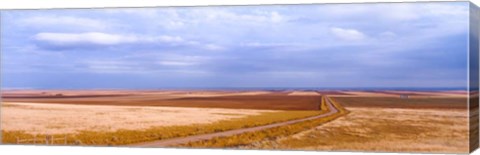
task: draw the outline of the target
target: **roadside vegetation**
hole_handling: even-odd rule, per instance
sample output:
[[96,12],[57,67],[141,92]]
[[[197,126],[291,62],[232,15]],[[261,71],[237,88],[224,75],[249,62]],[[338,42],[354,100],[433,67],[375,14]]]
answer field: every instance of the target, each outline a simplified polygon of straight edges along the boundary
[[468,153],[469,149],[469,134],[467,110],[450,109],[452,110],[426,109],[374,108],[349,108],[349,114],[334,121],[306,131],[279,139],[262,141],[262,143],[242,147],[242,149],[310,150],[320,150],[327,151],[331,150],[340,151],[363,151],[390,152],[395,151],[407,152],[450,153],[461,154]]
[[[307,121],[285,126],[277,127],[255,132],[250,132],[227,137],[219,137],[204,141],[193,142],[186,144],[180,146],[182,147],[210,148],[219,148],[236,147],[240,147],[250,145],[255,143],[259,143],[264,140],[272,140],[283,137],[295,134],[318,126],[322,124],[333,120],[348,113],[349,112],[336,102],[332,100],[332,104],[339,110],[339,112],[329,116],[323,118]],[[326,104],[325,98],[322,98],[321,109],[323,114],[330,110]]]
[[[36,139],[36,144],[45,144],[45,140],[47,136],[53,136],[54,138],[65,138],[54,141],[53,145],[57,144],[60,145],[64,145],[66,136],[67,145],[95,145],[99,146],[114,145],[120,145],[145,142],[179,137],[218,132],[235,129],[252,127],[269,124],[318,115],[324,112],[322,111],[282,111],[278,112],[266,112],[259,115],[254,115],[241,118],[220,121],[208,124],[195,124],[184,126],[175,126],[155,127],[144,130],[118,130],[113,132],[81,131],[76,134],[36,135],[28,134],[21,131],[6,131],[2,130],[2,144],[16,144],[18,139],[23,140],[31,139],[30,140]],[[26,141],[19,144],[34,144],[34,141]]]

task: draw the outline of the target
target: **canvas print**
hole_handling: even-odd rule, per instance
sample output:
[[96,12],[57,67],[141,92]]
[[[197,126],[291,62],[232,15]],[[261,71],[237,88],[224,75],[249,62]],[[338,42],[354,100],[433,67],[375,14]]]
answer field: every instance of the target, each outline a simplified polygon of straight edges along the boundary
[[478,42],[479,14],[477,6],[467,2],[430,2],[420,3],[315,4],[181,7],[17,10],[1,10],[1,60],[1,143],[11,145],[58,145],[81,146],[144,147],[286,150],[451,153],[468,153],[478,148]]

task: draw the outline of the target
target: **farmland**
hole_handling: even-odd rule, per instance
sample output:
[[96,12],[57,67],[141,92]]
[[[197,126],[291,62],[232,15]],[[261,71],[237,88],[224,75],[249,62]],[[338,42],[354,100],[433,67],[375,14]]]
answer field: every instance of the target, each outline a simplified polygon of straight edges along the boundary
[[[168,146],[170,147],[228,148],[259,149],[329,150],[380,151],[437,152],[461,153],[467,151],[468,135],[466,93],[461,91],[426,92],[416,91],[308,91],[273,91],[269,90],[239,91],[162,90],[142,91],[118,90],[95,91],[65,90],[26,90],[22,91],[8,91],[2,94],[2,125],[3,143],[16,143],[17,138],[28,139],[35,137],[42,139],[50,135],[57,137],[65,137],[68,145],[124,145],[133,146],[150,143],[144,146],[154,147],[158,143],[179,138],[187,139],[190,137],[229,132],[240,131],[233,135],[214,137]],[[314,119],[280,125],[286,122],[316,117],[323,116]],[[325,102],[330,101],[338,111],[332,112]],[[280,126],[262,128],[262,127],[276,124]],[[403,99],[400,95],[408,95]],[[248,132],[250,128],[257,128]]]
[[313,128],[327,122],[329,122],[349,113],[346,109],[345,109],[339,104],[326,97],[322,101],[321,107],[326,112],[323,117],[318,118],[309,120],[287,125],[277,127],[255,132],[251,132],[229,136],[214,138],[209,140],[187,143],[189,144],[182,145],[182,147],[195,147],[206,148],[215,147],[219,148],[232,147],[236,147],[247,146],[253,144],[257,144],[263,140],[267,139],[275,139],[284,136],[286,136],[301,132],[306,129]]
[[[198,91],[169,91],[147,92],[128,92],[130,91],[106,93],[91,95],[85,95],[84,92],[70,92],[65,93],[61,91],[57,91],[48,95],[43,95],[41,90],[36,92],[30,92],[26,95],[18,95],[22,93],[12,93],[5,95],[4,99],[9,102],[54,103],[81,105],[103,105],[126,106],[152,106],[185,107],[216,108],[241,109],[254,109],[277,110],[318,110],[318,106],[321,98],[318,94],[314,95],[288,95],[288,93],[276,92],[239,92],[211,91],[200,92]],[[55,96],[58,94],[64,94],[61,96]]]
[[[41,112],[40,108],[48,105],[40,104],[42,106],[33,106],[28,109],[29,113],[5,113],[2,118],[3,134],[3,143],[15,143],[15,137],[20,136],[26,138],[35,136],[44,137],[46,133],[57,136],[62,136],[67,135],[73,139],[80,140],[86,145],[115,145],[170,138],[235,129],[256,126],[311,116],[319,114],[319,111],[279,111],[235,110],[227,111],[225,110],[189,108],[149,108],[137,109],[125,108],[117,108],[102,109],[106,107],[96,107],[92,112],[85,112],[82,108],[93,108],[91,107],[73,107],[69,105],[56,110],[50,109],[49,112],[61,112],[60,114],[54,115]],[[9,107],[8,103],[4,111],[8,111],[12,108],[27,108],[25,107]],[[118,140],[112,141],[108,141],[114,137]],[[153,118],[148,116],[157,113]],[[145,112],[141,114],[133,114],[131,113]],[[20,112],[13,109],[12,112]],[[106,113],[114,112],[110,114]]]
[[343,105],[351,113],[336,120],[299,133],[274,139],[263,141],[245,146],[238,146],[239,148],[256,149],[283,149],[306,150],[333,150],[356,151],[391,151],[414,152],[440,152],[463,153],[468,151],[468,118],[466,98],[456,97],[426,97],[402,99],[395,97],[387,97],[382,95],[378,97],[352,96],[335,97],[334,99]]
[[378,108],[347,108],[351,113],[334,121],[303,132],[282,138],[266,141],[259,144],[244,147],[244,148],[267,149],[284,149],[307,150],[366,151],[392,151],[415,152],[441,152],[460,153],[468,151],[468,129],[465,111],[458,110],[450,111],[397,109],[389,110]]
[[[80,92],[63,92],[61,96],[51,96],[41,92],[35,92],[25,95],[12,93],[5,97],[6,102],[2,103],[2,132],[4,136],[2,140],[5,143],[15,143],[17,137],[27,138],[38,137],[44,137],[48,135],[72,137],[69,141],[80,140],[85,145],[117,145],[201,134],[257,126],[317,115],[321,113],[318,109],[320,99],[320,95],[310,96],[287,96],[288,93],[280,94],[274,93],[267,95],[260,95],[266,93],[247,93],[243,92],[236,94],[220,92],[203,92],[198,95],[190,93],[154,92],[132,94],[123,92],[114,94],[103,94],[85,95]],[[223,105],[213,108],[205,108],[215,106],[214,102],[221,102],[232,106],[225,109]],[[162,100],[171,104],[178,102],[179,106],[160,106],[155,103],[163,103]],[[198,101],[186,105],[190,101]],[[293,106],[297,103],[301,108]],[[298,109],[313,109],[311,110],[296,110]],[[295,99],[295,102],[288,102]]]
[[401,108],[424,109],[442,109],[446,110],[451,109],[467,109],[467,98],[413,98],[403,99],[396,97],[339,97],[335,99],[340,102],[347,107],[356,107],[379,108]]
[[139,130],[159,126],[177,126],[194,124],[207,124],[223,120],[236,119],[252,116],[270,113],[277,113],[281,111],[267,110],[242,110],[211,108],[207,109],[191,108],[159,107],[118,106],[86,105],[43,104],[33,103],[13,103],[7,102],[3,104],[4,111],[3,116],[3,130],[16,130],[23,129],[26,133],[41,134],[46,131],[50,134],[75,133],[85,130],[96,131],[113,131],[121,129],[132,130]]

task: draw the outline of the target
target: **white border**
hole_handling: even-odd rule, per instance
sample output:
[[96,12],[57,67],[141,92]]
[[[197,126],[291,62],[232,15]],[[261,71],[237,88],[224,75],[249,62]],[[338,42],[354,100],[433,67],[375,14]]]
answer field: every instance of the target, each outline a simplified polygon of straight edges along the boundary
[[[165,1],[159,0],[145,0],[140,2],[139,0],[67,0],[0,0],[0,9],[37,9],[60,8],[93,8],[116,7],[144,7],[167,6],[202,6],[225,5],[247,5],[270,4],[301,4],[324,3],[363,3],[386,2],[421,2],[444,1],[469,1],[467,0],[227,0],[229,1],[221,0],[200,0],[202,1],[188,0]],[[473,3],[479,4],[480,0],[472,0]]]

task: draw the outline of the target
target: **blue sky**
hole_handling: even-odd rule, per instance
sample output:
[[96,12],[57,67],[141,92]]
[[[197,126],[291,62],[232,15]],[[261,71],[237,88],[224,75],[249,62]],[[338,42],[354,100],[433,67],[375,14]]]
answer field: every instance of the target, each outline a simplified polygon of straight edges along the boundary
[[164,88],[207,87],[466,87],[467,80],[468,2],[444,2],[440,3],[342,4],[261,6],[195,7],[108,9],[11,10],[1,12],[2,88],[75,89],[122,88],[149,89]]

